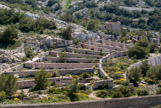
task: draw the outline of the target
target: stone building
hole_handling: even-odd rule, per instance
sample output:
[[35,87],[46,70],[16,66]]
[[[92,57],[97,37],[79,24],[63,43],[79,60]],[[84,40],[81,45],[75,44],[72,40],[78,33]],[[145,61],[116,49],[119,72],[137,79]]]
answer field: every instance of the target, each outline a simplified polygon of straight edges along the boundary
[[118,20],[118,22],[105,22],[104,27],[106,28],[104,29],[108,29],[111,33],[112,32],[116,31],[119,35],[121,32],[121,24]]

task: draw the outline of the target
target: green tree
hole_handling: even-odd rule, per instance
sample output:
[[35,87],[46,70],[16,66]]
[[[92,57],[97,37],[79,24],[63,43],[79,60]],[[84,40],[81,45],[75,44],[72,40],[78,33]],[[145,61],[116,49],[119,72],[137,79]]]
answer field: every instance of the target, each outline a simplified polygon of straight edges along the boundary
[[18,33],[16,29],[12,26],[11,26],[6,29],[5,30],[0,36],[0,42],[6,43],[15,42],[15,39],[19,38],[18,37]]
[[149,43],[148,40],[144,39],[139,40],[136,44],[136,46],[145,47],[145,48],[148,47]]
[[115,91],[114,93],[113,91],[112,98],[122,98],[123,96],[123,94],[119,91]]
[[132,57],[136,59],[141,59],[146,57],[148,53],[147,52],[146,50],[145,52],[145,48],[139,46],[135,46],[131,48],[130,48],[127,53],[128,53],[128,56],[131,57]]
[[155,44],[150,44],[149,47],[149,51],[150,53],[154,53],[155,51]]
[[76,94],[78,91],[78,79],[76,79],[70,86],[67,92],[67,96],[71,98],[69,99],[72,101],[78,101],[78,96]]
[[97,25],[97,21],[95,20],[89,20],[87,24],[87,29],[89,30],[96,31],[98,27]]
[[8,75],[2,74],[0,77],[0,91],[4,91],[8,97],[11,97],[19,88],[19,86],[17,82],[16,81],[16,77],[15,79],[12,75]]
[[123,95],[124,97],[128,97],[133,95],[134,93],[134,91],[132,87],[128,86],[122,86],[118,88],[117,91],[120,91]]
[[129,70],[128,71],[127,75],[129,79],[130,82],[135,84],[136,85],[137,85],[137,81],[140,81],[141,76],[142,76],[140,67],[134,67]]
[[38,70],[35,74],[35,78],[34,76],[35,80],[35,84],[36,84],[34,88],[34,90],[45,90],[50,84],[50,82],[48,80],[49,75],[48,72],[47,72],[43,70],[39,71]]
[[142,75],[145,77],[147,73],[150,68],[150,64],[148,64],[148,60],[144,60],[146,61],[143,61],[141,67],[140,65]]
[[73,39],[72,36],[72,27],[70,26],[66,27],[68,28],[62,29],[61,34],[64,39],[69,40]]

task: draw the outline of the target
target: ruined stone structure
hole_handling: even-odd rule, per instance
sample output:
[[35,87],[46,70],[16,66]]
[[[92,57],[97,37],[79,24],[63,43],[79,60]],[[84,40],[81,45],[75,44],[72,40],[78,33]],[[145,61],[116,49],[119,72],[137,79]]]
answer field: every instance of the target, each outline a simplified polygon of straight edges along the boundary
[[115,30],[119,35],[121,32],[121,24],[118,20],[118,22],[105,22],[104,26],[106,26],[104,27],[110,31],[110,32],[114,32]]
[[[18,75],[20,79],[23,78],[29,77],[33,77],[36,71],[38,71],[42,69],[44,69],[48,72],[53,73],[57,72],[56,73],[62,76],[64,76],[68,74],[75,75],[79,75],[83,73],[84,72],[90,73],[94,73],[97,69],[101,77],[107,77],[108,75],[104,71],[102,67],[103,62],[104,62],[112,57],[116,57],[125,56],[127,49],[132,46],[124,43],[120,43],[116,41],[115,42],[108,40],[104,39],[100,40],[95,40],[84,43],[85,48],[87,49],[82,49],[80,45],[74,46],[65,47],[52,51],[50,51],[46,52],[30,61],[27,62],[10,69],[9,71],[5,72],[7,74]],[[21,88],[30,88],[35,85],[34,84],[34,80],[21,80],[17,82],[19,83]],[[67,84],[71,81],[71,78],[64,78],[58,77],[60,78],[51,78],[49,79],[52,83]],[[100,85],[106,83],[111,87],[113,87],[113,79],[107,79],[106,81],[94,82],[94,88],[96,88]],[[85,83],[89,83],[91,79],[86,79],[78,81]],[[47,39],[48,42],[51,39]],[[108,56],[103,56],[103,55],[107,55]],[[66,83],[64,81],[65,79]]]

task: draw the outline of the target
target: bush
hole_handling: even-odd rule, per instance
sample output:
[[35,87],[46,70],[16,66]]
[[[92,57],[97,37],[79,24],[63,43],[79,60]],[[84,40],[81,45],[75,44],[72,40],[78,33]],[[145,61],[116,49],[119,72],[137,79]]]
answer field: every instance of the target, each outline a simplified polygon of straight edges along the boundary
[[91,75],[86,72],[83,72],[80,76],[84,78],[89,78]]
[[131,48],[128,50],[128,56],[131,57],[135,58],[136,59],[141,59],[146,57],[147,56],[147,52],[146,52],[145,48],[139,46],[135,46]]
[[41,71],[37,71],[35,74],[35,78],[34,76],[35,80],[35,84],[36,84],[34,88],[34,90],[45,90],[50,84],[48,80],[48,77],[49,75],[46,71],[42,70]]
[[96,96],[98,97],[105,98],[108,96],[110,96],[109,92],[106,90],[100,90],[96,92]]
[[83,84],[79,84],[78,88],[80,89],[78,90],[82,90],[86,91],[87,90],[87,86],[86,86]]
[[35,55],[33,51],[30,47],[25,47],[25,53],[27,58],[30,58],[34,56]]
[[16,78],[13,77],[15,76],[2,74],[0,77],[0,91],[4,91],[8,97],[11,97],[19,88],[19,86],[17,82],[16,83]]
[[112,98],[122,98],[123,96],[123,94],[119,91],[115,91],[114,93],[113,91]]
[[61,94],[62,93],[61,90],[54,87],[52,87],[48,89],[47,92],[48,93],[57,94]]
[[133,84],[137,85],[137,81],[140,81],[140,77],[143,75],[141,75],[141,71],[140,67],[135,67],[131,68],[128,72],[128,77],[131,83],[135,83]]
[[156,81],[161,80],[161,65],[157,66],[150,68],[148,72],[147,73],[147,77],[154,81],[154,82],[158,82]]
[[144,89],[142,88],[141,90],[141,88],[137,90],[137,95],[140,96],[144,96],[149,94],[148,89],[147,91],[144,87]]
[[142,75],[145,76],[146,76],[147,73],[150,68],[150,65],[148,64],[148,60],[144,60],[146,61],[143,61],[141,67],[140,65]]
[[66,28],[61,30],[61,34],[64,39],[68,40],[72,40],[73,39],[72,34],[72,27],[70,26]]
[[6,43],[10,43],[11,42],[12,43],[16,41],[14,40],[18,38],[18,33],[16,29],[12,26],[11,26],[6,29],[5,30],[0,36],[0,42]]
[[6,93],[4,91],[0,91],[0,101],[4,101],[6,98]]
[[129,97],[133,95],[134,93],[134,89],[133,91],[132,87],[128,86],[122,86],[118,88],[117,91],[120,91],[123,95],[125,97]]
[[78,91],[78,79],[76,79],[70,86],[68,89],[67,94],[67,95],[70,99],[72,101],[78,101],[78,96],[76,94]]

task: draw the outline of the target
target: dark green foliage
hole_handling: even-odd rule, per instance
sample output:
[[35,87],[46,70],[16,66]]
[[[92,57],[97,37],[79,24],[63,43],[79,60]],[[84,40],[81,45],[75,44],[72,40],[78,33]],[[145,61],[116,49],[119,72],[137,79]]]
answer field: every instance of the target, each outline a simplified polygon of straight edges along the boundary
[[42,70],[37,72],[36,73],[34,79],[35,77],[35,84],[36,84],[34,88],[34,90],[45,90],[50,84],[48,80],[49,75],[46,71]]
[[36,32],[40,32],[44,29],[56,29],[56,25],[54,21],[50,21],[46,19],[43,18],[39,18],[35,20],[30,18],[25,18],[20,20],[20,24],[19,29],[22,31],[26,32],[35,31]]
[[96,20],[89,20],[87,26],[88,31],[89,30],[96,31],[98,29],[97,22]]
[[91,75],[86,72],[84,72],[80,75],[84,78],[89,78]]
[[120,91],[123,95],[125,97],[129,97],[133,95],[134,93],[134,91],[132,87],[130,86],[122,86],[118,88],[117,91]]
[[137,95],[140,96],[144,96],[149,94],[148,90],[144,89],[141,89],[141,88],[137,90]]
[[148,77],[156,82],[159,80],[161,80],[161,66],[159,66],[161,65],[150,68],[148,72],[147,73],[147,77]]
[[131,48],[128,50],[128,56],[131,57],[132,57],[136,59],[141,59],[146,57],[147,55],[147,51],[146,53],[145,48],[139,46],[135,46]]
[[22,19],[24,16],[24,15],[20,13],[15,13],[14,10],[6,10],[0,9],[0,17],[1,15],[0,20],[0,24],[6,25],[4,24],[9,24],[13,23],[14,24],[19,22],[21,18]]
[[139,82],[141,77],[142,76],[140,67],[134,67],[130,69],[127,74],[130,81],[130,82],[135,84],[136,85],[138,80]]
[[19,86],[17,82],[16,83],[16,78],[13,77],[15,76],[2,74],[0,77],[0,91],[4,91],[8,97],[11,97],[19,88]]
[[78,88],[80,89],[78,90],[82,90],[86,91],[87,89],[87,87],[83,84],[79,84]]
[[51,7],[55,4],[58,3],[58,0],[49,0],[47,6]]
[[66,27],[68,28],[62,29],[61,34],[64,39],[68,40],[72,40],[73,39],[72,36],[72,27],[70,26]]
[[25,53],[27,58],[30,58],[34,56],[35,55],[33,51],[30,47],[25,47]]
[[161,88],[159,88],[157,92],[157,94],[161,94]]
[[23,4],[23,1],[21,0],[2,0],[2,1],[13,4],[16,3]]
[[145,77],[147,73],[150,68],[150,65],[148,64],[148,60],[144,60],[146,61],[143,61],[141,67],[140,65],[142,75]]
[[155,44],[150,44],[149,47],[150,53],[154,53],[155,51]]
[[145,47],[145,48],[148,47],[148,43],[149,44],[147,39],[143,39],[139,40],[136,44],[136,46]]
[[97,87],[97,91],[98,90],[108,89],[109,87],[107,83],[106,83],[102,84],[102,85]]
[[6,93],[4,91],[0,91],[0,102],[5,100],[6,98]]
[[123,94],[119,91],[115,91],[117,92],[113,92],[112,97],[113,98],[122,98],[123,96]]
[[78,79],[76,79],[70,86],[70,87],[68,88],[67,95],[70,99],[72,101],[78,101],[79,100],[77,95],[76,94],[78,91]]
[[14,40],[18,38],[18,33],[16,29],[12,26],[11,26],[6,29],[5,30],[5,31],[0,34],[0,42],[5,43],[12,43],[16,41]]
[[125,97],[129,97],[135,94],[135,93],[132,87],[130,86],[122,86],[118,88],[113,92],[112,97],[113,98],[118,98]]
[[111,92],[110,92],[106,90],[100,90],[96,92],[96,96],[98,97],[105,98],[108,96],[110,96]]

